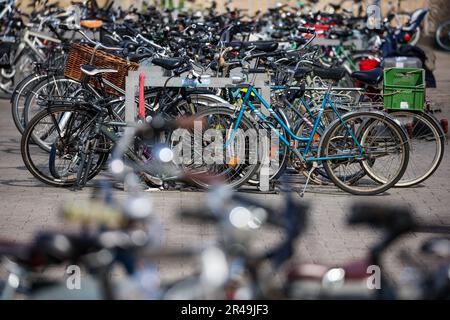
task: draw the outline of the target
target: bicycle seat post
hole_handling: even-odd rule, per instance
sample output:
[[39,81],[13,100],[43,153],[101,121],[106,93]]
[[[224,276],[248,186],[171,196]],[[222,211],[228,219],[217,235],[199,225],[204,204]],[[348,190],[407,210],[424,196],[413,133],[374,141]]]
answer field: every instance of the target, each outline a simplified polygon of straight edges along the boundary
[[330,94],[333,86],[333,84],[331,81],[330,84],[328,86],[326,93],[327,96]]

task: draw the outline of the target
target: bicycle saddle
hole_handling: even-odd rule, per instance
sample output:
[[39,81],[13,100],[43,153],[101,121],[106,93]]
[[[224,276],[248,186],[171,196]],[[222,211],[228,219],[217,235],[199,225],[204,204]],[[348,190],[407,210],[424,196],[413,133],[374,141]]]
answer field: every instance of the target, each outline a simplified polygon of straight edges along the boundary
[[308,67],[300,67],[295,70],[294,78],[297,80],[304,79],[307,75],[313,71],[313,69]]
[[268,52],[272,52],[278,49],[278,42],[270,41],[257,41],[253,42],[245,42],[243,43],[245,48],[249,48],[253,47],[258,51]]
[[231,47],[235,50],[246,49],[254,48],[257,51],[267,52],[271,52],[275,51],[278,47],[278,42],[272,41],[254,41],[248,42],[232,41],[227,44],[227,46]]
[[342,79],[345,75],[346,71],[344,68],[337,67],[335,68],[326,68],[315,66],[313,68],[313,73],[323,79],[333,80],[338,81]]
[[97,68],[93,66],[84,64],[80,66],[81,71],[86,74],[92,76],[102,73],[115,73],[118,71],[114,69],[104,68]]
[[144,59],[150,58],[154,56],[154,54],[152,53],[140,53],[142,54],[133,53],[128,55],[128,59],[133,62],[138,62]]
[[290,32],[288,31],[274,31],[271,36],[272,38],[276,39],[280,39],[286,36],[289,36]]
[[103,21],[101,20],[81,20],[80,22],[80,26],[87,29],[94,29],[99,28],[103,26]]
[[382,79],[383,74],[382,69],[383,68],[378,67],[374,69],[369,71],[361,71],[353,72],[351,75],[353,78],[367,84],[374,85],[378,84]]
[[352,35],[353,34],[352,30],[344,29],[333,29],[329,31],[331,35],[335,35],[339,37],[347,37]]
[[328,4],[336,11],[338,10],[342,7],[341,6],[340,4],[336,4],[330,3],[332,4]]
[[154,58],[152,61],[153,64],[161,67],[167,70],[173,70],[179,68],[182,64],[182,59],[172,58]]

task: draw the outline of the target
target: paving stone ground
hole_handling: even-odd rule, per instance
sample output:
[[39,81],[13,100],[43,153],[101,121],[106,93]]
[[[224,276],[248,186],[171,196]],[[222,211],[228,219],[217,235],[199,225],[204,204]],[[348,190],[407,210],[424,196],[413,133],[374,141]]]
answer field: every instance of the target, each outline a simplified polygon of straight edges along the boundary
[[[311,206],[310,228],[298,242],[296,255],[301,261],[322,262],[335,265],[364,256],[371,244],[379,238],[380,232],[366,228],[351,228],[345,224],[349,206],[354,202],[366,200],[378,202],[407,205],[414,209],[419,220],[442,225],[450,225],[450,168],[449,164],[450,148],[447,147],[442,164],[433,177],[418,187],[406,189],[392,189],[382,195],[371,197],[357,197],[346,194],[333,187],[325,187],[313,186],[301,201],[308,202]],[[37,231],[49,228],[68,228],[58,215],[60,206],[67,200],[87,199],[92,191],[91,186],[76,192],[70,190],[53,188],[39,183],[27,171],[22,161],[20,153],[20,136],[11,119],[9,101],[0,99],[0,237],[20,241],[27,241]],[[162,243],[171,247],[182,247],[189,244],[203,244],[214,239],[218,235],[214,226],[183,221],[176,217],[176,213],[182,208],[197,206],[204,198],[204,192],[188,192],[168,191],[148,193],[153,201],[155,213],[162,219],[165,233]],[[450,54],[437,52],[436,73],[438,88],[429,90],[427,95],[443,110],[436,117],[450,117]],[[386,256],[386,268],[397,273],[402,269],[397,257],[400,247],[414,254],[424,235],[412,234],[401,239]],[[175,278],[192,271],[191,264],[185,261],[175,262],[160,261],[158,265],[163,276],[169,278]],[[278,230],[261,230],[256,236],[255,241],[256,247],[265,248],[276,242],[280,237]],[[275,194],[252,194],[253,197],[274,206],[282,204],[282,196]],[[115,194],[118,199],[124,199],[127,195],[118,189]],[[292,187],[301,188],[300,182],[293,182]]]

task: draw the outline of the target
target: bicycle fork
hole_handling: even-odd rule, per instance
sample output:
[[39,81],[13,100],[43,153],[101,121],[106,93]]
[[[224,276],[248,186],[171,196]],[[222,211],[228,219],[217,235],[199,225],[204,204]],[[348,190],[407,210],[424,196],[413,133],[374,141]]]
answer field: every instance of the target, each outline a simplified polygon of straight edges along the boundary
[[87,141],[81,151],[80,164],[77,174],[76,189],[80,190],[86,185],[92,165],[94,157],[94,153],[97,148],[98,139],[97,138],[100,131],[100,124],[97,123],[95,127],[94,133],[88,137]]

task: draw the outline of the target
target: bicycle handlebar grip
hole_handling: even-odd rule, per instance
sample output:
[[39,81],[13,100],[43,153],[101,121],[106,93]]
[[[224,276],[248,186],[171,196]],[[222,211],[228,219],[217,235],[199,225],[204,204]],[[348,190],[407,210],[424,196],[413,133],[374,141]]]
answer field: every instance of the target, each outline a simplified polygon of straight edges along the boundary
[[302,27],[298,27],[297,30],[302,33],[313,34],[315,34],[315,30],[314,28]]

